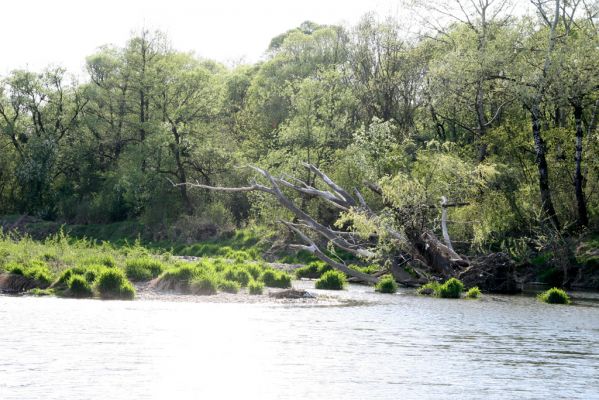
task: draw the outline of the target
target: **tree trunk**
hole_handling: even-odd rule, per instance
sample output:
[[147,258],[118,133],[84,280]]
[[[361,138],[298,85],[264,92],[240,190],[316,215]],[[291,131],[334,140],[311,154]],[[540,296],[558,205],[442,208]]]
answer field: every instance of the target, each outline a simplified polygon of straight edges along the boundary
[[580,104],[579,104],[574,104],[574,111],[576,130],[576,141],[575,164],[575,171],[574,182],[578,216],[578,225],[585,228],[588,224],[588,216],[583,188],[584,178],[581,169],[583,145],[582,107]]
[[541,203],[543,211],[555,227],[559,229],[560,227],[560,223],[553,204],[551,191],[549,183],[549,173],[546,158],[546,149],[544,141],[541,135],[541,128],[540,111],[538,103],[535,102],[530,109],[532,122],[532,127],[535,152],[535,162],[537,166],[539,175],[539,186],[541,198]]

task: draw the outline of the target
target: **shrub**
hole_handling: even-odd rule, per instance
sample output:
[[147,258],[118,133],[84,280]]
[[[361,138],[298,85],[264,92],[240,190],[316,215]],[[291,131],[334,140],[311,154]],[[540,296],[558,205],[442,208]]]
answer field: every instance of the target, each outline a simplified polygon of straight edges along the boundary
[[68,283],[73,275],[73,270],[69,268],[69,269],[64,270],[59,277],[54,283],[52,286],[56,288],[61,288],[65,289],[68,287]]
[[417,289],[417,293],[421,295],[438,295],[438,290],[439,292],[440,285],[438,282],[434,281],[430,281]]
[[5,266],[5,270],[10,273],[17,275],[19,275],[24,276],[24,272],[25,268],[21,265],[16,263],[10,263]]
[[249,282],[248,286],[248,290],[250,295],[260,295],[263,293],[264,285],[262,282],[253,280]]
[[126,277],[122,270],[115,268],[107,268],[101,271],[96,280],[95,285],[96,290],[97,290],[102,298],[107,299],[132,299],[135,294],[135,290]]
[[390,275],[385,275],[380,278],[380,279],[375,286],[375,291],[382,293],[393,293],[397,292],[398,286],[394,278]]
[[466,294],[466,298],[472,298],[470,299],[478,298],[481,294],[481,292],[479,288],[475,286],[469,289]]
[[461,293],[465,287],[462,282],[455,278],[451,278],[444,283],[444,284],[440,285],[437,292],[439,297],[444,298],[459,298]]
[[216,276],[206,275],[195,278],[191,281],[191,289],[192,293],[199,295],[213,295],[217,293],[217,281]]
[[314,261],[303,267],[299,268],[295,270],[296,277],[300,279],[302,278],[317,279],[321,277],[325,272],[332,270],[332,268],[327,264],[321,261]]
[[344,274],[339,271],[332,270],[324,273],[319,280],[316,281],[315,286],[317,289],[336,290],[341,290],[345,288],[346,282],[346,278]]
[[287,274],[283,272],[269,269],[262,273],[261,278],[262,282],[268,287],[283,288],[291,288],[291,277]]
[[167,279],[170,279],[185,282],[189,282],[193,278],[198,275],[197,269],[190,265],[180,265],[168,270],[164,272],[163,277]]
[[33,288],[27,292],[27,294],[40,297],[43,296],[50,296],[55,294],[54,290],[52,289],[47,289]]
[[93,292],[88,282],[83,276],[79,275],[73,275],[69,281],[68,286],[68,295],[75,297],[81,298],[88,297],[93,297]]
[[125,266],[126,276],[133,281],[147,281],[156,277],[162,273],[164,269],[163,265],[160,261],[147,257],[143,258],[138,258],[127,260]]
[[255,263],[250,263],[252,264],[246,264],[245,266],[245,270],[251,275],[252,279],[256,280],[259,279],[259,278],[262,273],[263,269],[260,265]]
[[241,286],[238,282],[229,280],[221,280],[218,285],[218,289],[219,289],[224,292],[237,294]]
[[538,299],[546,303],[553,304],[570,304],[571,302],[570,298],[564,290],[554,287],[538,295]]

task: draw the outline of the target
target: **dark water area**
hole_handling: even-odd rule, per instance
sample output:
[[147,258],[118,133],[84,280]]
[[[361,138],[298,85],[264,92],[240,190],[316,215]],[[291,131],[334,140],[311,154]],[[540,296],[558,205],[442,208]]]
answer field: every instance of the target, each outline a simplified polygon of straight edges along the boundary
[[[316,304],[288,303],[228,304],[141,300],[131,302],[0,296],[0,399],[227,399],[231,398],[290,399],[599,399],[599,296],[595,293],[574,293],[575,305],[555,306],[540,303],[532,296],[485,296],[479,300],[450,300],[420,297],[405,289],[394,295],[375,295],[369,287],[351,286],[349,290],[334,295],[342,301],[326,301]],[[295,285],[309,287],[314,283],[302,281]]]

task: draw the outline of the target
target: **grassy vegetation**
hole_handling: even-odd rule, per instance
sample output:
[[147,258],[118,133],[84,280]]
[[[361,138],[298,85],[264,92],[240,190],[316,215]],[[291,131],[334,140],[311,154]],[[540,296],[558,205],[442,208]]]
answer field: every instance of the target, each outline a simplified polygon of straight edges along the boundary
[[248,291],[250,295],[260,295],[263,293],[264,287],[264,283],[259,281],[257,281],[253,280],[249,282],[248,287]]
[[464,289],[463,283],[459,280],[455,278],[451,278],[439,286],[438,292],[438,296],[442,298],[460,298],[461,293]]
[[271,269],[267,269],[261,274],[260,279],[264,284],[264,285],[268,287],[279,288],[291,288],[291,276],[284,272]]
[[311,279],[317,279],[321,277],[325,272],[332,270],[332,267],[325,263],[321,261],[312,261],[305,266],[299,268],[295,270],[295,274],[298,279],[304,278]]
[[133,299],[135,295],[135,290],[131,283],[128,281],[126,276],[122,270],[117,268],[107,268],[102,270],[96,279],[94,285],[101,298],[108,299]]
[[466,298],[475,299],[480,297],[481,293],[480,289],[476,286],[471,288],[467,291],[465,296]]
[[147,256],[145,257],[129,259],[125,263],[125,269],[127,277],[132,281],[147,281],[157,277],[164,271],[164,265],[158,260]]
[[68,285],[68,290],[66,293],[70,296],[80,298],[93,297],[93,292],[92,288],[87,280],[83,276],[79,275],[73,275],[70,279]]
[[539,294],[538,299],[543,302],[551,304],[570,304],[571,302],[570,298],[564,290],[555,287]]
[[383,275],[379,280],[375,286],[375,291],[382,293],[389,293],[387,294],[397,293],[398,285],[394,278],[390,275]]
[[341,272],[335,270],[331,270],[324,273],[319,280],[316,281],[315,286],[317,289],[334,290],[342,290],[346,285],[346,279],[345,275]]
[[460,298],[461,294],[464,290],[464,286],[462,282],[455,278],[451,278],[442,284],[434,281],[429,282],[417,289],[417,293],[423,295],[432,295],[437,297],[446,298]]

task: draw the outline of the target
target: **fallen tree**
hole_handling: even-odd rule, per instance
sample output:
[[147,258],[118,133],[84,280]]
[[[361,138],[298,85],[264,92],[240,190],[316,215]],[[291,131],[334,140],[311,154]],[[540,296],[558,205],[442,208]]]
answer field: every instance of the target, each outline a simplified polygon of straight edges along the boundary
[[[308,251],[334,268],[359,281],[375,284],[379,279],[377,275],[370,275],[351,268],[340,259],[336,259],[318,243],[324,242],[336,249],[342,249],[365,261],[376,261],[385,267],[399,283],[409,286],[416,286],[431,279],[445,280],[451,277],[466,276],[471,283],[476,284],[477,276],[485,276],[488,282],[487,274],[482,271],[489,267],[480,263],[473,263],[453,249],[447,229],[447,208],[464,205],[468,203],[449,203],[444,197],[439,205],[421,205],[417,209],[400,209],[391,204],[385,197],[382,189],[374,184],[366,184],[368,188],[383,199],[384,209],[378,212],[373,211],[357,188],[350,193],[313,165],[302,164],[324,184],[325,190],[295,178],[275,177],[265,170],[254,166],[249,166],[265,183],[252,179],[248,186],[232,187],[221,187],[195,183],[173,184],[224,192],[246,192],[257,191],[270,194],[284,207],[295,215],[293,221],[280,221],[301,239],[303,243],[289,245],[294,249]],[[359,215],[369,221],[376,228],[366,236],[352,229],[336,229],[319,222],[297,205],[290,197],[285,194],[284,189],[294,191],[301,195],[324,200],[341,212]],[[442,242],[423,220],[424,210],[438,207],[442,208]],[[392,221],[383,216],[391,212]],[[487,284],[487,290],[494,291]]]

